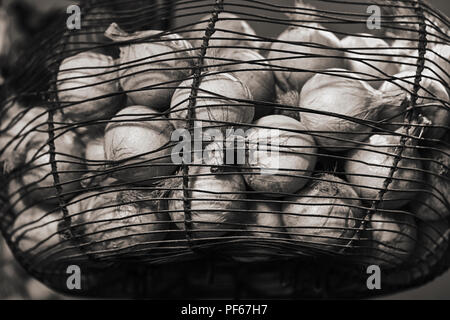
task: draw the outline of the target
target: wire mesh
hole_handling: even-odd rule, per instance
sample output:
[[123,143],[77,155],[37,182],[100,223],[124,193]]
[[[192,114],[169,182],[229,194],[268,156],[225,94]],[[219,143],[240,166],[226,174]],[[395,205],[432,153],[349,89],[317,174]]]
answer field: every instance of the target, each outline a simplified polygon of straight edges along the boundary
[[[381,10],[380,29],[368,29],[368,2],[312,1],[283,6],[264,1],[96,1],[83,2],[83,29],[68,31],[63,20],[42,34],[31,51],[17,60],[20,72],[7,83],[6,95],[10,98],[2,104],[0,140],[3,169],[2,231],[17,259],[35,277],[60,291],[72,293],[66,286],[68,265],[79,265],[83,271],[81,295],[161,297],[196,293],[207,296],[214,287],[216,295],[290,297],[360,297],[380,293],[367,290],[365,266],[378,264],[387,275],[381,294],[423,284],[448,269],[449,163],[449,20],[425,1],[375,1]],[[281,34],[257,34],[251,26],[280,29]]]

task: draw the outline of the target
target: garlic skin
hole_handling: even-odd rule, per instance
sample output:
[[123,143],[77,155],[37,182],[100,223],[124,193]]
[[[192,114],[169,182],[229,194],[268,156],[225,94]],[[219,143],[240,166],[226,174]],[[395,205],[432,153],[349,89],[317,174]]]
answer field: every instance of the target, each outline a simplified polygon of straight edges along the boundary
[[286,202],[282,207],[282,220],[290,238],[298,241],[300,245],[303,243],[325,251],[337,253],[347,246],[354,237],[362,219],[364,212],[361,206],[357,192],[343,180],[333,175],[326,174],[318,177],[326,181],[316,180],[298,192],[296,196],[286,198]]
[[[392,61],[392,57],[388,56],[394,53],[387,42],[380,38],[376,38],[369,34],[356,34],[358,35],[347,36],[341,40],[341,47],[347,50],[344,54],[346,68],[356,73],[361,73],[360,75],[361,79],[366,80],[368,84],[375,88],[379,88],[384,80],[374,81],[377,78],[386,78],[395,74],[399,71],[398,65]],[[369,59],[380,60],[384,61],[369,61]]]
[[43,141],[48,138],[48,133],[44,131],[48,129],[47,125],[48,115],[47,110],[42,107],[34,107],[26,108],[15,101],[3,108],[5,112],[0,120],[0,161],[4,161],[4,171],[7,173],[15,169],[23,163],[25,155],[27,151],[27,146],[31,140],[40,139]]
[[[245,198],[245,184],[243,178],[237,174],[212,174],[209,166],[194,166],[189,169],[190,179],[191,201],[192,237],[199,238],[219,237],[225,234],[231,229],[238,228],[231,223],[238,223],[246,220],[248,217],[245,212],[246,207]],[[182,179],[180,178],[180,184],[168,195],[168,204],[169,214],[172,220],[180,230],[185,230],[185,226],[184,222],[185,218],[183,198]]]
[[[449,96],[444,86],[438,81],[433,78],[428,69],[423,71],[420,85],[421,87],[418,92],[418,98],[416,102],[416,110],[431,121],[431,125],[436,126],[448,127],[450,124],[450,104]],[[413,92],[414,83],[416,75],[416,70],[407,70],[394,75],[397,79],[390,81],[385,81],[379,89],[383,94],[388,94],[401,88],[409,95]],[[378,117],[386,123],[381,125],[382,127],[393,131],[399,128],[404,122],[405,114],[406,110],[401,108],[401,105],[392,105],[383,107]],[[442,137],[447,130],[446,128],[430,127],[424,131],[423,138],[438,139]]]
[[68,58],[64,59],[60,65],[57,77],[57,81],[58,99],[63,108],[62,111],[65,117],[72,121],[79,122],[94,120],[107,119],[116,113],[120,108],[121,98],[119,92],[119,88],[117,68],[112,57],[103,54],[87,51]]
[[[396,149],[400,144],[400,136],[396,135],[373,134],[366,142],[368,145],[361,146],[361,149],[355,149],[349,152],[348,157],[344,165],[344,169],[347,176],[347,180],[355,185],[354,187],[365,201],[376,201],[380,190],[384,188],[384,182],[389,176],[390,171],[395,159]],[[378,208],[389,209],[393,209],[400,208],[416,197],[417,191],[421,189],[422,171],[422,164],[420,160],[414,158],[420,158],[417,149],[407,145],[402,154],[402,158],[399,162],[396,170],[393,175],[393,179],[389,185],[388,190],[383,196],[383,200],[379,204]]]
[[48,250],[55,249],[58,245],[60,241],[58,233],[58,224],[62,219],[62,212],[51,210],[51,206],[44,207],[27,203],[26,200],[30,200],[25,192],[19,179],[12,179],[8,185],[8,194],[10,198],[9,202],[11,206],[11,210],[15,215],[12,225],[8,229],[12,241],[17,247],[21,254],[29,255],[34,254],[38,256],[42,252]]
[[[131,104],[151,107],[160,111],[166,109],[169,105],[172,96],[179,83],[191,75],[194,64],[192,45],[177,34],[166,34],[162,35],[162,31],[157,30],[139,31],[131,34],[125,33],[115,22],[109,26],[105,33],[107,37],[119,43],[120,46],[120,55],[118,67],[118,73],[120,84],[129,99]],[[120,43],[122,41],[127,41],[124,43]]]
[[[39,200],[52,204],[57,204],[60,200],[56,197],[56,193],[50,160],[49,147],[47,144],[48,136],[34,139],[27,146],[27,151],[24,160],[26,166],[22,173],[21,178],[23,187],[27,189],[28,194],[32,199]],[[73,132],[69,131],[62,133],[55,131],[55,158],[60,185],[62,192],[61,196],[66,199],[73,198],[80,189],[80,180],[86,169],[84,158],[84,147],[80,140]]]
[[259,119],[263,116],[270,114],[274,107],[257,104],[259,101],[264,102],[271,102],[275,100],[275,78],[270,66],[266,59],[255,50],[239,48],[225,48],[217,50],[214,54],[218,59],[211,58],[207,60],[208,64],[214,65],[214,67],[207,68],[211,71],[215,70],[228,72],[237,78],[249,88],[255,102],[255,119]]
[[[300,112],[300,117],[308,127],[317,132],[315,139],[322,148],[332,151],[343,151],[347,149],[356,147],[358,142],[366,139],[373,128],[363,122],[365,121],[376,121],[383,105],[400,105],[406,95],[399,90],[388,95],[383,95],[359,79],[358,75],[344,69],[329,69],[326,74],[316,74],[306,83],[301,91],[299,106],[308,110]],[[355,118],[362,121],[339,118],[339,115]],[[336,115],[319,114],[315,111],[335,113]]]
[[97,259],[119,258],[118,255],[125,257],[134,256],[140,256],[147,250],[151,250],[159,245],[158,241],[164,239],[166,235],[165,230],[169,228],[167,213],[157,212],[152,201],[152,195],[151,191],[135,190],[130,185],[128,190],[117,191],[111,188],[97,192],[92,191],[82,194],[71,201],[67,208],[72,218],[71,227],[79,237],[79,241],[85,245],[85,251]]
[[388,213],[376,212],[371,215],[369,226],[364,232],[364,237],[369,239],[362,242],[365,250],[363,261],[369,265],[374,264],[387,269],[396,267],[406,262],[415,250],[417,238],[417,233],[419,229],[416,224],[414,217],[405,213]]
[[[311,135],[294,131],[307,131],[308,129],[304,124],[289,117],[281,115],[271,115],[262,118],[255,122],[255,126],[247,132],[246,139],[248,143],[248,147],[245,166],[248,168],[240,168],[246,182],[254,191],[263,192],[265,196],[272,197],[284,197],[283,193],[293,193],[299,190],[307,183],[318,158],[315,155],[317,152],[316,144]],[[266,147],[257,148],[259,144]]]
[[171,141],[171,134],[174,129],[168,120],[154,109],[143,106],[131,106],[122,110],[113,117],[106,127],[105,132],[104,147],[106,160],[118,162],[116,167],[112,173],[113,177],[119,180],[140,185],[152,185],[158,177],[172,174],[177,167],[172,163],[171,154],[172,149],[169,145]]
[[[220,12],[218,16],[219,20],[216,22],[215,27],[216,30],[209,40],[209,48],[220,47],[247,46],[258,48],[262,46],[263,42],[257,40],[256,34],[252,27],[244,20],[238,16],[234,14],[226,12]],[[197,50],[201,47],[205,31],[208,25],[211,15],[209,14],[200,18],[199,21],[204,21],[190,27],[195,30],[183,34],[183,38],[188,38],[193,47]],[[233,19],[231,20],[222,20],[224,19]]]
[[[328,31],[312,29],[305,27],[291,27],[286,30],[278,37],[278,41],[273,43],[268,57],[273,68],[277,84],[283,92],[294,90],[301,90],[306,81],[312,77],[316,71],[332,68],[339,68],[343,67],[343,52],[339,50],[341,46],[339,39],[332,33]],[[281,68],[292,69],[304,69],[307,71],[276,70]],[[317,24],[311,24],[312,27],[323,29],[323,27]],[[302,42],[312,46],[300,45]],[[319,55],[316,57],[308,57],[308,55]],[[295,44],[288,42],[296,42]]]
[[[203,128],[215,126],[223,126],[227,127],[232,126],[236,123],[241,123],[246,124],[251,123],[254,117],[255,109],[251,102],[240,102],[231,99],[253,100],[252,94],[247,86],[235,77],[228,73],[223,73],[219,74],[207,74],[202,78],[197,95],[194,116],[196,121],[202,121]],[[193,79],[188,79],[180,84],[172,98],[169,117],[173,126],[177,129],[187,127],[189,99]],[[230,124],[217,122],[231,122]]]

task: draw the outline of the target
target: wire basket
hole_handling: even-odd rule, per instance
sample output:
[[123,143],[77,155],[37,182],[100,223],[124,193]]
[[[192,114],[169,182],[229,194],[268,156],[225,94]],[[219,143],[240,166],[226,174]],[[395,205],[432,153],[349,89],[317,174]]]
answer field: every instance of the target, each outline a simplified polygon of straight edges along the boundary
[[[174,298],[183,297],[359,298],[402,290],[428,282],[449,268],[449,95],[449,20],[425,1],[346,2],[342,1],[296,1],[285,6],[267,1],[103,1],[82,2],[82,29],[70,31],[61,20],[39,36],[33,50],[17,59],[16,75],[7,82],[1,118],[2,202],[1,230],[16,258],[30,274],[57,291],[81,296]],[[369,290],[367,283],[369,265],[381,268],[382,290]],[[75,290],[68,283],[74,266],[80,271],[81,283]]]

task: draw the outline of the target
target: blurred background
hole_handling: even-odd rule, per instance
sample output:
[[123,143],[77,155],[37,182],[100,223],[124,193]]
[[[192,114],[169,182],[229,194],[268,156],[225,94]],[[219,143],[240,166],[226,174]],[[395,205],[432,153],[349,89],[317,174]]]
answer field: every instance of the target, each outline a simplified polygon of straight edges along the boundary
[[[66,9],[69,5],[78,3],[80,1],[58,0],[0,0],[0,87],[3,82],[13,71],[9,68],[13,58],[18,56],[26,46],[29,40],[59,17],[66,15]],[[0,235],[0,299],[73,299],[53,292],[27,275],[25,271],[16,263],[13,256]],[[450,299],[450,271],[425,286],[393,295],[385,296],[379,299]],[[267,37],[275,37],[283,31],[283,27],[276,24],[271,25],[254,22],[250,22],[257,34],[263,35]],[[442,13],[450,16],[450,0],[428,0],[432,5]],[[329,10],[343,11],[342,5],[322,2],[314,1],[315,6]],[[340,25],[334,29],[345,32],[364,32],[364,30],[358,30],[358,26]],[[175,22],[175,27],[194,21],[192,16],[185,19],[180,19]],[[360,6],[353,6],[349,4],[345,9],[346,12],[357,12],[364,9]],[[276,3],[281,6],[292,6],[295,0],[277,0]],[[236,13],[252,13],[252,9],[244,9],[236,7]],[[226,10],[233,11],[232,5]],[[280,18],[284,17],[280,14]]]

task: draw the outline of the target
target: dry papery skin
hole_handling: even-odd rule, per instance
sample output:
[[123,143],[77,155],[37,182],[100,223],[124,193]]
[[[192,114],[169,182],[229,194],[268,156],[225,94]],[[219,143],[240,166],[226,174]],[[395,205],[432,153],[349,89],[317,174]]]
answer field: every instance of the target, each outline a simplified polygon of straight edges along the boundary
[[11,212],[15,215],[12,223],[7,229],[7,233],[14,245],[17,254],[30,263],[33,262],[33,266],[43,269],[47,267],[57,268],[59,261],[64,261],[71,257],[81,257],[82,253],[79,249],[62,240],[59,233],[59,225],[63,219],[63,215],[61,211],[57,209],[55,205],[46,205],[42,203],[35,202],[31,202],[26,193],[17,179],[12,179],[8,185],[8,194],[10,198],[11,208]]
[[112,57],[99,53],[88,51],[64,59],[59,68],[57,79],[58,100],[63,107],[62,111],[67,119],[78,122],[92,120],[96,120],[108,118],[115,114],[120,108],[121,99],[119,87],[117,68]]
[[130,186],[128,190],[115,191],[114,189],[102,190],[98,193],[93,191],[84,193],[71,201],[67,208],[71,217],[71,226],[77,236],[77,242],[82,244],[86,252],[97,258],[108,259],[121,256],[139,255],[153,249],[159,245],[158,241],[162,240],[166,235],[164,231],[169,227],[169,218],[166,213],[158,211],[151,191],[137,190]]
[[[369,145],[365,145],[360,149],[355,149],[349,152],[344,168],[349,182],[354,184],[361,197],[368,201],[373,201],[377,200],[381,189],[385,188],[385,181],[390,176],[390,172],[395,160],[395,156],[399,151],[401,135],[396,135],[374,134],[365,142]],[[393,173],[392,178],[387,190],[383,195],[382,201],[378,203],[378,208],[387,209],[394,209],[402,207],[415,198],[417,191],[421,189],[422,171],[422,162],[417,158],[420,158],[417,150],[414,146],[414,140],[408,138],[402,153],[402,158],[397,165],[397,170]],[[405,134],[404,128],[400,128],[396,132]]]
[[[377,38],[370,34],[365,34],[364,33],[344,37],[341,41],[342,48],[346,48],[347,50],[344,54],[346,68],[354,72],[359,73],[362,79],[371,81],[366,82],[375,88],[379,88],[383,82],[382,80],[374,81],[378,78],[384,79],[397,73],[399,69],[398,65],[392,61],[391,55],[393,54],[393,49],[391,49],[388,43],[382,39]],[[381,61],[369,61],[371,60],[383,60]]]
[[[189,186],[192,191],[190,195],[191,201],[192,236],[198,238],[219,237],[236,228],[233,224],[245,221],[249,215],[245,213],[246,207],[245,200],[245,184],[241,175],[228,173],[224,174],[212,174],[210,167],[195,166],[189,168],[190,181]],[[169,213],[172,219],[180,230],[185,230],[185,216],[183,198],[182,178],[178,178],[178,186],[168,195],[168,203]]]
[[[56,196],[56,192],[50,159],[49,145],[47,144],[48,136],[46,132],[39,135],[36,135],[27,143],[26,152],[22,154],[20,164],[25,166],[20,178],[23,187],[27,189],[31,198],[37,200],[42,200],[48,203],[58,204],[59,200]],[[80,189],[80,178],[85,173],[86,167],[84,160],[84,146],[74,132],[70,131],[62,132],[58,130],[55,133],[54,143],[56,152],[55,159],[61,190],[61,196],[67,199],[73,197],[73,193]]]
[[362,243],[367,247],[364,253],[364,261],[368,264],[374,264],[386,268],[394,268],[406,262],[413,252],[416,246],[418,228],[413,215],[404,213],[388,213],[376,212],[370,216],[370,224],[368,229],[364,233],[364,237],[370,239]]
[[263,116],[271,113],[273,106],[258,104],[257,101],[266,102],[271,102],[275,100],[275,81],[273,72],[269,64],[262,55],[253,49],[231,48],[209,49],[206,55],[212,58],[205,58],[205,62],[208,66],[208,72],[228,72],[237,78],[248,87],[255,102],[255,119],[259,119]]
[[117,163],[112,173],[112,176],[122,181],[144,185],[151,185],[155,182],[155,178],[170,175],[175,171],[176,167],[172,162],[170,155],[172,150],[169,146],[172,132],[174,130],[168,119],[161,115],[155,110],[151,108],[143,106],[131,106],[124,109],[117,114],[106,127],[104,145],[106,159]]
[[[226,12],[220,12],[218,16],[219,20],[215,24],[215,31],[209,41],[209,48],[244,46],[252,47],[256,49],[262,46],[263,42],[258,41],[254,30],[245,20],[234,14]],[[189,40],[192,45],[195,49],[199,49],[203,42],[203,38],[211,16],[210,14],[200,17],[199,21],[203,21],[191,27],[192,31],[183,34],[183,37]],[[228,20],[222,20],[224,19],[230,19]]]
[[118,69],[118,74],[120,78],[120,84],[130,100],[136,105],[141,105],[150,107],[160,110],[165,110],[169,106],[171,98],[177,86],[185,79],[191,75],[194,61],[193,58],[192,47],[188,41],[184,40],[177,33],[166,34],[159,30],[155,30],[139,31],[132,34],[127,33],[121,29],[116,23],[112,23],[105,33],[107,37],[120,44],[120,55]]
[[308,185],[298,193],[296,197],[290,197],[286,199],[287,203],[282,206],[283,213],[282,218],[285,227],[289,235],[292,239],[307,243],[310,246],[333,253],[338,253],[351,243],[360,224],[360,220],[364,217],[364,212],[358,199],[359,197],[355,190],[343,180],[333,175],[325,174],[318,177]]
[[[343,53],[340,49],[341,47],[340,40],[331,32],[315,21],[318,18],[307,14],[311,11],[302,11],[297,14],[293,13],[289,14],[289,18],[296,20],[307,20],[311,22],[301,22],[302,27],[290,26],[278,37],[278,41],[273,43],[268,57],[274,67],[274,71],[277,84],[284,92],[292,90],[301,90],[306,81],[313,76],[315,71],[331,68],[341,68],[344,64]],[[303,1],[297,1],[296,5],[299,10],[305,8],[315,10],[313,6],[303,3]],[[296,69],[305,69],[305,71],[300,71],[282,70],[283,68]],[[308,57],[308,55],[318,55],[315,57]]]
[[[222,73],[220,74],[208,74],[202,77],[197,95],[194,113],[194,117],[196,121],[202,121],[202,128],[224,126],[229,127],[239,123],[246,124],[251,123],[254,117],[255,109],[253,103],[249,102],[240,102],[235,100],[253,100],[253,97],[248,87],[235,77],[228,73]],[[193,79],[188,79],[180,84],[172,97],[171,106],[169,117],[173,126],[177,129],[187,127],[189,98],[191,94]],[[228,122],[231,124],[225,123],[221,122]]]
[[[440,139],[445,133],[450,124],[450,113],[449,96],[444,86],[438,81],[434,79],[429,70],[425,70],[422,74],[419,91],[417,92],[418,98],[416,102],[416,110],[419,112],[431,122],[429,127],[424,130],[423,137],[430,139]],[[412,93],[416,74],[416,70],[407,70],[394,75],[399,80],[385,81],[379,89],[384,94],[388,94],[401,88],[408,94]],[[401,126],[405,121],[405,117],[406,109],[404,104],[387,106],[379,114],[379,120],[385,120],[381,127],[391,130],[395,130]]]
[[[251,174],[244,174],[245,181],[255,191],[261,192],[270,197],[282,197],[287,194],[291,194],[302,188],[308,181],[311,174],[314,169],[317,159],[316,155],[317,151],[315,140],[310,135],[295,131],[302,131],[307,132],[308,128],[298,121],[292,118],[282,115],[271,115],[261,118],[253,124],[260,127],[250,128],[246,135],[246,140],[248,143],[248,148],[245,167],[240,170],[245,173],[248,172]],[[267,144],[267,147],[256,148],[259,144]]]
[[[387,106],[398,106],[406,99],[406,95],[401,89],[388,93],[382,94],[359,79],[358,75],[344,69],[330,69],[324,74],[317,74],[310,79],[303,88],[300,95],[300,107],[309,110],[300,112],[300,117],[308,127],[317,132],[316,140],[322,148],[332,151],[341,151],[358,146],[357,142],[365,140],[373,129],[369,122],[377,120],[380,112]],[[333,113],[337,115],[319,114],[314,111]],[[353,119],[340,118],[339,115],[350,117]]]

